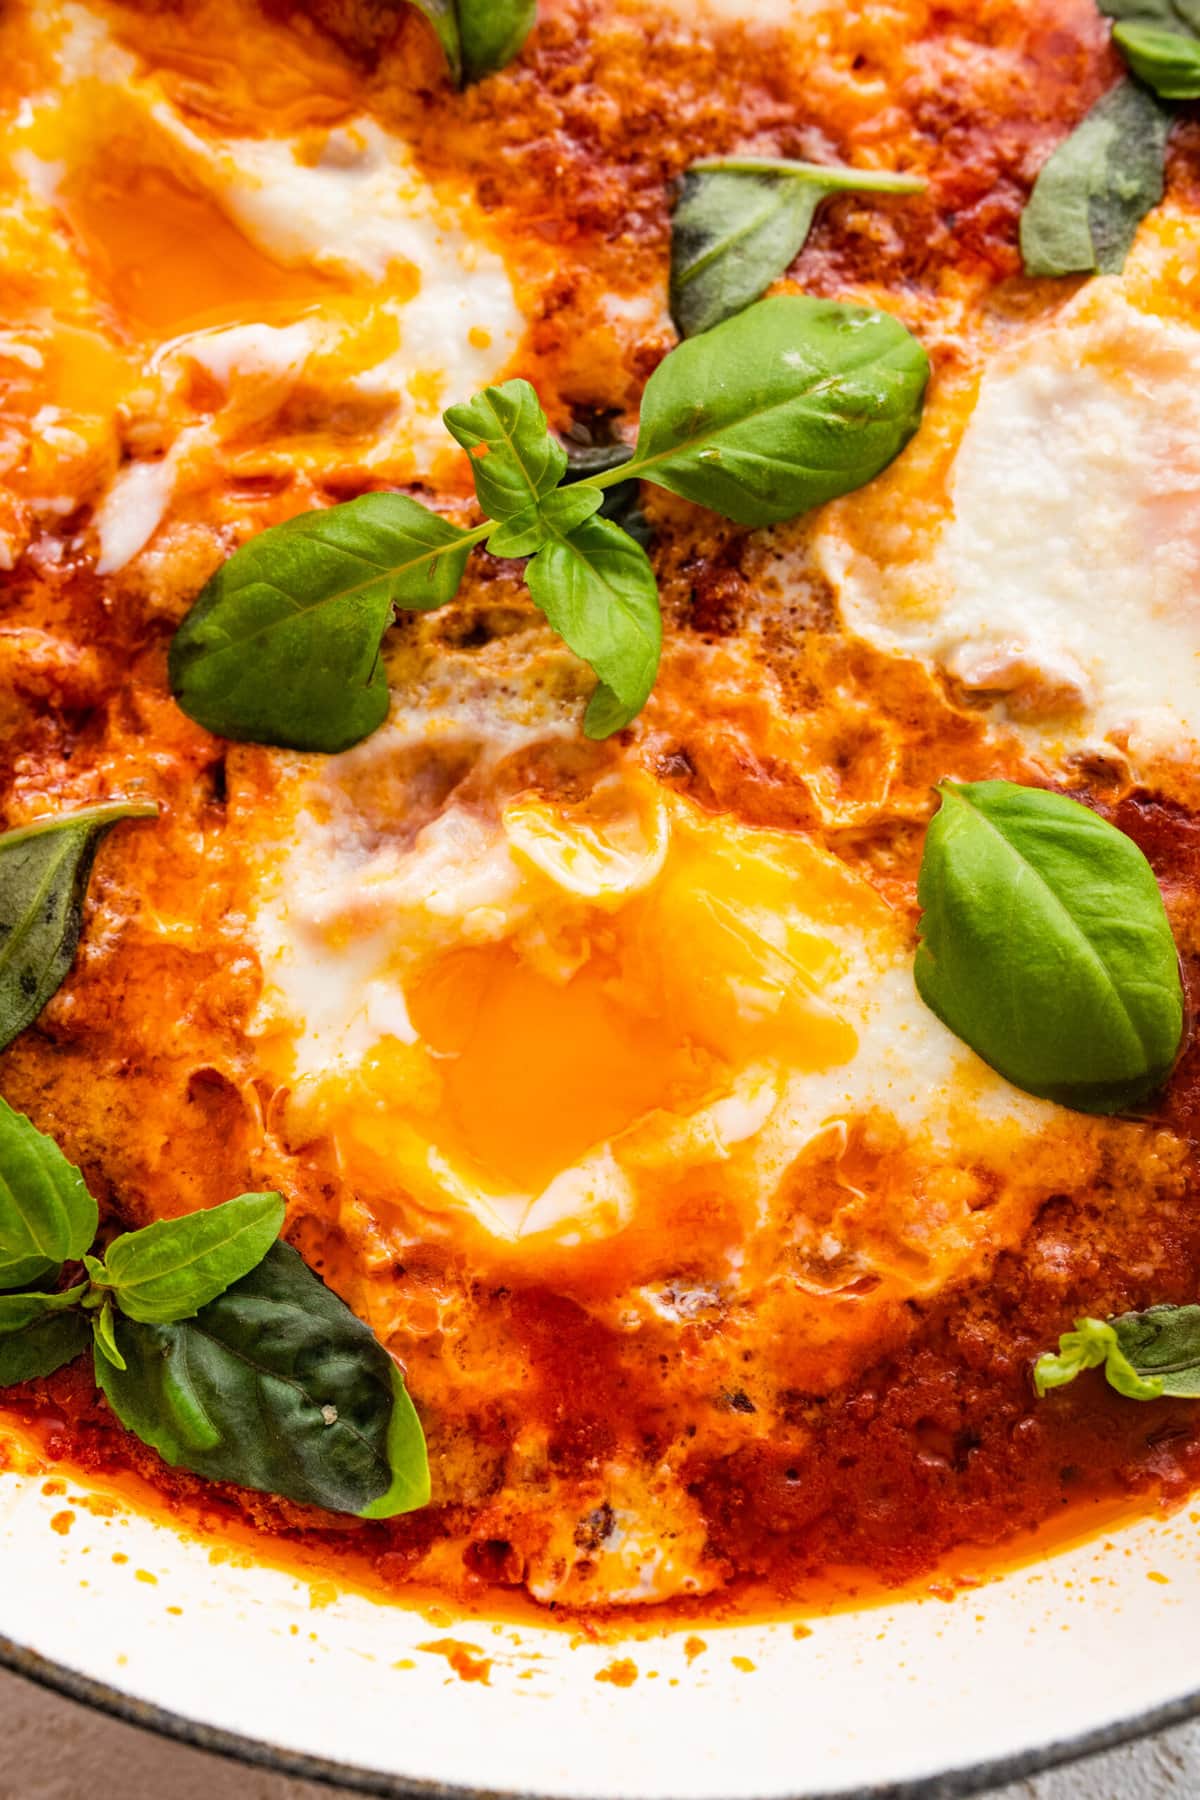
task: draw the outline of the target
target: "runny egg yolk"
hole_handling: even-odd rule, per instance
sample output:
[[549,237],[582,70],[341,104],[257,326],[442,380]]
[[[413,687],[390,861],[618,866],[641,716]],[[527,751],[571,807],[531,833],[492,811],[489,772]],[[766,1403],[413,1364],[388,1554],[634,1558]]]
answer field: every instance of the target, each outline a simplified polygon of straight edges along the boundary
[[62,186],[59,197],[65,216],[117,313],[136,331],[163,338],[197,327],[240,321],[249,316],[265,321],[289,318],[338,292],[338,285],[307,268],[285,269],[255,247],[225,216],[213,199],[163,166],[145,162],[144,155],[126,162],[118,152],[80,166]]
[[[680,809],[651,876],[626,844],[612,859],[633,891],[580,893],[583,870],[597,868],[595,819],[564,820],[562,808],[537,845],[541,865],[528,873],[537,923],[484,943],[457,943],[428,957],[402,983],[413,1042],[384,1036],[358,1065],[306,1081],[302,1111],[335,1142],[340,1165],[360,1194],[404,1206],[406,1196],[479,1244],[479,1231],[513,1251],[608,1238],[634,1223],[667,1178],[677,1186],[680,1134],[694,1143],[699,1164],[719,1164],[744,1126],[741,1094],[777,1092],[784,1079],[847,1065],[859,1048],[856,1027],[830,996],[845,965],[835,939],[856,902],[846,877],[809,846],[760,833],[720,831]],[[702,1184],[721,1179],[696,1169]]]
[[707,1059],[664,1021],[636,1013],[621,1003],[617,961],[600,957],[561,985],[536,971],[507,944],[454,951],[437,963],[414,989],[409,1008],[414,1026],[424,1040],[443,1079],[437,1134],[444,1150],[462,1153],[500,1184],[535,1192],[590,1150],[657,1108],[681,1109],[697,1102],[707,1088]]

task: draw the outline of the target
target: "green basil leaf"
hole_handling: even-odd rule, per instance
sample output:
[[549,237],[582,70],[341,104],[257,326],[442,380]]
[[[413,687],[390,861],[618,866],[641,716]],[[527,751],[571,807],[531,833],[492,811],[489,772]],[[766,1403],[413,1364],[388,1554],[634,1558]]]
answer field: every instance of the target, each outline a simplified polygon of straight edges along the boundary
[[536,20],[537,0],[413,0],[434,28],[456,85],[475,82],[506,65],[518,55]]
[[918,342],[889,314],[786,294],[767,298],[670,352],[649,380],[643,398],[640,433],[629,471],[745,525],[758,526],[784,520],[865,484],[890,463],[917,430],[930,367]]
[[189,1320],[158,1326],[119,1317],[114,1322],[115,1342],[128,1367],[120,1371],[102,1356],[96,1358],[96,1378],[118,1418],[169,1463],[205,1476],[358,1516],[381,1517],[422,1506],[429,1498],[428,1468],[421,1428],[394,1363],[372,1333],[319,1279],[292,1248],[277,1241],[257,1267]]
[[1163,99],[1188,100],[1200,97],[1200,40],[1151,26],[1128,23],[1116,26],[1113,36],[1135,76]]
[[689,338],[713,327],[759,298],[775,279],[783,275],[803,247],[820,203],[835,192],[850,191],[912,194],[925,190],[925,181],[895,173],[772,159],[735,158],[700,161],[687,170],[672,219],[670,311],[681,336]]
[[924,911],[914,973],[921,997],[943,1022],[1004,1077],[1031,1093],[1089,1113],[1109,1113],[1131,1107],[1161,1088],[1174,1063],[1183,1031],[1183,997],[1176,949],[1156,880],[1143,854],[1131,840],[1087,808],[1058,794],[993,780],[961,786],[942,784],[940,809],[929,827],[916,893]]
[[34,1021],[63,981],[73,962],[82,926],[83,905],[94,858],[102,836],[123,819],[153,817],[158,809],[153,803],[116,801],[40,821],[0,835],[0,1049]]
[[528,566],[525,576],[534,602],[573,652],[593,668],[600,682],[587,708],[583,727],[590,738],[603,738],[627,724],[640,711],[653,686],[660,656],[662,628],[657,583],[645,551],[613,523],[593,516],[566,537],[551,537]]
[[566,453],[550,432],[535,390],[526,380],[514,379],[476,394],[470,401],[450,408],[442,415],[447,428],[470,456],[479,505],[493,520],[517,519],[556,488],[567,464]]
[[457,0],[464,75],[467,82],[476,82],[505,66],[518,56],[536,21],[537,0]]
[[93,1241],[98,1225],[98,1209],[77,1168],[65,1157],[53,1139],[37,1130],[30,1121],[0,1098],[0,1289],[21,1288],[56,1273],[63,1263],[80,1259]]
[[210,730],[232,739],[334,753],[360,741],[383,722],[388,710],[388,688],[379,653],[382,637],[397,608],[426,610],[446,604],[456,593],[471,545],[482,533],[467,533],[405,495],[376,492],[325,510],[306,513],[262,532],[233,554],[206,585],[172,640],[168,665],[172,690],[183,711]]
[[220,1205],[177,1218],[157,1221],[142,1229],[118,1237],[109,1245],[104,1262],[104,1279],[121,1311],[128,1317],[146,1323],[172,1323],[193,1315],[258,1265],[278,1236],[285,1216],[285,1205],[277,1192],[245,1194]]
[[1200,0],[1098,0],[1099,11],[1116,20],[1127,20],[1200,36]]
[[127,1368],[126,1361],[115,1341],[115,1316],[111,1300],[106,1297],[99,1310],[92,1315],[92,1327],[96,1349],[116,1370],[123,1373]]
[[576,487],[553,491],[541,501],[498,526],[487,539],[487,549],[496,556],[515,557],[530,555],[542,546],[551,534],[567,536],[602,508],[605,496],[594,488]]
[[1103,97],[1043,165],[1020,220],[1020,241],[1025,272],[1032,276],[1059,276],[1077,273],[1120,273],[1142,217],[1163,197],[1165,156],[1171,116],[1148,91],[1125,80]]
[[84,1290],[82,1284],[62,1294],[7,1294],[0,1297],[0,1388],[48,1375],[80,1355],[89,1341],[88,1320],[77,1308]]
[[[647,550],[655,538],[655,532],[641,507],[640,482],[635,478],[612,485],[603,492],[600,516],[617,525]],[[618,444],[593,444],[581,447],[568,446],[568,469],[562,480],[564,487],[622,467],[633,458],[632,446]]]
[[1161,1305],[1102,1321],[1091,1318],[1077,1319],[1074,1331],[1061,1334],[1058,1354],[1048,1352],[1039,1357],[1033,1374],[1038,1395],[1072,1381],[1080,1371],[1103,1364],[1109,1384],[1126,1397],[1142,1400],[1164,1397],[1200,1399],[1200,1305]]

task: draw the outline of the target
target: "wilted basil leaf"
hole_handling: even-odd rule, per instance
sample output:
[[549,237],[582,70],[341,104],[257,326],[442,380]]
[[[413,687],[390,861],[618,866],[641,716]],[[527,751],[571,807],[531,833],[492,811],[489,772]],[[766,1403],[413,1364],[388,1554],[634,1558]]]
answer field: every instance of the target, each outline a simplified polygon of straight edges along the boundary
[[1093,1318],[1078,1318],[1073,1331],[1061,1334],[1058,1354],[1048,1352],[1039,1357],[1033,1373],[1039,1395],[1070,1382],[1085,1369],[1103,1365],[1109,1384],[1124,1396],[1145,1401],[1161,1397],[1200,1398],[1200,1305],[1162,1305],[1100,1321]]
[[1135,1106],[1162,1086],[1174,1063],[1183,1029],[1183,997],[1176,949],[1154,874],[1134,842],[1084,806],[1057,794],[1005,782],[940,786],[941,806],[929,829],[916,892],[924,913],[914,973],[918,991],[937,1016],[999,1073],[1027,1092],[1088,1112],[1109,1113]]
[[115,1342],[128,1367],[122,1372],[102,1356],[96,1358],[96,1378],[120,1420],[173,1466],[183,1466],[203,1476],[366,1517],[383,1517],[422,1506],[429,1498],[428,1470],[422,1430],[394,1363],[371,1333],[286,1244],[276,1243],[257,1267],[189,1320],[158,1326],[118,1317],[114,1325]]
[[64,1262],[80,1259],[95,1237],[99,1211],[77,1168],[66,1159],[54,1140],[37,1130],[30,1121],[0,1098],[0,1289],[24,1287],[55,1273]]
[[171,642],[169,665],[172,690],[183,711],[208,729],[233,739],[335,753],[359,741],[382,723],[389,709],[387,684],[379,653],[381,640],[396,608],[427,610],[447,603],[457,591],[474,536],[404,495],[377,492],[325,510],[307,513],[260,533],[230,557],[206,585]]
[[0,1297],[0,1388],[49,1375],[82,1353],[89,1341],[88,1319],[75,1308],[83,1292],[82,1285],[62,1294],[7,1294]]
[[1200,40],[1150,26],[1129,23],[1117,26],[1112,35],[1134,74],[1162,98],[1172,100],[1189,100],[1200,97]]
[[783,275],[804,245],[820,202],[839,190],[910,194],[925,190],[921,179],[887,172],[773,159],[731,158],[700,161],[687,170],[672,221],[670,297],[671,314],[682,336],[689,337],[707,330],[757,300],[777,277]]
[[574,653],[590,665],[601,681],[588,705],[583,728],[590,738],[603,738],[627,724],[639,712],[654,684],[661,647],[661,617],[656,579],[644,549],[609,521],[593,516],[566,537],[551,537],[529,565],[525,574],[532,598]]
[[121,819],[154,817],[158,808],[152,803],[118,801],[46,819],[0,835],[0,1049],[32,1023],[61,984],[73,963],[82,926],[83,904],[96,851],[103,835]]
[[917,429],[930,367],[924,350],[899,322],[889,314],[786,294],[767,298],[672,351],[653,374],[644,393],[639,437],[629,471],[745,525],[763,525],[787,519],[867,483],[892,461]]
[[1088,272],[1120,273],[1142,217],[1163,197],[1165,149],[1172,117],[1149,92],[1130,81],[1123,81],[1105,95],[1043,165],[1021,218],[1020,239],[1025,272],[1032,276],[1057,276]]
[[[600,514],[624,531],[644,548],[648,549],[656,534],[641,507],[640,484],[636,478],[609,486],[603,493]],[[562,480],[564,487],[622,467],[633,459],[632,447],[622,443],[568,446],[568,469]]]
[[220,1205],[177,1218],[158,1221],[137,1231],[117,1237],[108,1247],[101,1276],[121,1311],[128,1317],[146,1323],[170,1323],[189,1317],[258,1265],[278,1236],[286,1210],[278,1193],[248,1193]]

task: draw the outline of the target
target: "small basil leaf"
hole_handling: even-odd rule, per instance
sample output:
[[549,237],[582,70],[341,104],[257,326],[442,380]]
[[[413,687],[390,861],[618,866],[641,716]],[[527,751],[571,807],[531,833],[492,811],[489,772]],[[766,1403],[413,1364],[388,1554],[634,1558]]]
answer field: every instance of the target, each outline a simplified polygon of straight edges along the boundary
[[786,294],[767,298],[670,352],[649,380],[643,398],[640,432],[630,472],[748,526],[782,521],[865,484],[890,463],[917,430],[930,367],[924,350],[899,322],[888,314]]
[[487,549],[496,556],[515,557],[530,555],[542,546],[549,534],[568,535],[601,509],[605,496],[595,489],[578,487],[553,491],[542,501],[498,526],[487,539]]
[[246,1194],[215,1207],[173,1219],[157,1221],[140,1230],[117,1237],[106,1251],[104,1279],[121,1311],[128,1317],[146,1323],[171,1323],[193,1315],[258,1265],[278,1236],[285,1216],[285,1204],[276,1192]]
[[1128,20],[1200,36],[1200,0],[1099,0],[1099,11],[1116,20]]
[[0,1296],[0,1388],[49,1375],[82,1353],[89,1339],[88,1319],[75,1308],[84,1291],[81,1286],[62,1294],[25,1294]]
[[566,452],[551,435],[535,390],[528,381],[515,379],[477,394],[468,402],[449,408],[442,417],[449,431],[470,455],[479,505],[494,520],[516,519],[555,489],[566,467]]
[[1056,793],[995,781],[939,788],[941,807],[929,828],[916,892],[924,912],[914,974],[921,997],[944,1023],[1004,1077],[1031,1093],[1086,1112],[1109,1113],[1131,1107],[1161,1088],[1174,1063],[1183,1030],[1183,997],[1176,949],[1155,877],[1137,845],[1089,809]]
[[803,247],[820,203],[837,191],[857,191],[911,194],[925,190],[923,180],[892,173],[780,160],[748,159],[709,159],[688,169],[672,219],[670,309],[681,336],[688,337],[704,332],[758,299],[776,278],[783,275]]
[[34,1021],[63,981],[73,962],[82,926],[83,904],[96,851],[103,835],[120,820],[155,816],[155,804],[118,801],[39,821],[0,836],[0,1049]]
[[64,1262],[81,1259],[94,1238],[98,1224],[98,1209],[77,1168],[67,1160],[55,1142],[0,1098],[0,1289],[22,1288],[55,1272]]
[[467,82],[475,82],[507,65],[519,54],[536,21],[537,0],[457,0],[464,75]]
[[1150,26],[1128,23],[1116,26],[1113,35],[1134,75],[1162,98],[1172,100],[1189,100],[1200,97],[1200,40]]
[[1120,273],[1142,217],[1163,197],[1165,152],[1172,117],[1148,91],[1125,80],[1103,97],[1043,165],[1020,220],[1020,241],[1025,272],[1032,276],[1061,276],[1076,273]]
[[537,0],[413,0],[436,32],[456,86],[478,81],[517,57],[536,20]]
[[105,1298],[99,1311],[92,1315],[92,1326],[97,1352],[106,1359],[118,1372],[125,1372],[127,1368],[125,1359],[116,1343],[114,1332],[114,1315],[111,1299]]
[[409,497],[376,492],[325,510],[303,514],[259,534],[231,556],[206,585],[172,640],[168,665],[172,690],[183,711],[210,730],[233,739],[335,753],[361,740],[382,723],[388,711],[388,688],[378,651],[395,608],[427,610],[447,603],[456,593],[473,537]]
[[163,1326],[116,1318],[114,1340],[128,1367],[118,1371],[104,1356],[96,1359],[96,1378],[119,1419],[174,1467],[336,1511],[379,1517],[419,1507],[429,1500],[428,1469],[421,1427],[391,1358],[371,1333],[286,1244],[276,1242],[258,1266],[189,1320]]
[[661,647],[661,616],[655,575],[644,550],[611,522],[592,516],[566,537],[551,537],[528,566],[525,577],[536,605],[575,654],[591,666],[601,681],[585,713],[584,728],[587,736],[600,739],[625,726],[641,709],[654,684]]
[[[603,491],[600,516],[617,525],[643,547],[648,549],[655,537],[655,531],[642,510],[640,498],[640,484],[636,478],[612,486]],[[633,448],[623,443],[576,448],[568,447],[568,469],[562,480],[564,487],[624,466],[633,456]]]
[[1058,1353],[1047,1352],[1038,1359],[1034,1372],[1035,1386],[1039,1395],[1073,1380],[1083,1369],[1104,1365],[1109,1384],[1126,1397],[1145,1400],[1163,1397],[1200,1399],[1200,1305],[1161,1305],[1102,1321],[1087,1317],[1077,1320],[1074,1331],[1061,1334]]

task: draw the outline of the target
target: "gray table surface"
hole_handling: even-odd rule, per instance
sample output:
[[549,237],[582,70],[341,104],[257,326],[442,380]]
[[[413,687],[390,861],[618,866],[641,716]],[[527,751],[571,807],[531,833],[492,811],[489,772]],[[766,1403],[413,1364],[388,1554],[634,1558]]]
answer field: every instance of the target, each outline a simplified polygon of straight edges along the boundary
[[[19,1679],[0,1672],[0,1800],[88,1800],[101,1790],[125,1800],[334,1800],[338,1791],[251,1769],[158,1738],[65,1701]],[[1200,1724],[1178,1728],[1159,1737],[996,1792],[990,1800],[1175,1800],[1200,1793]]]

